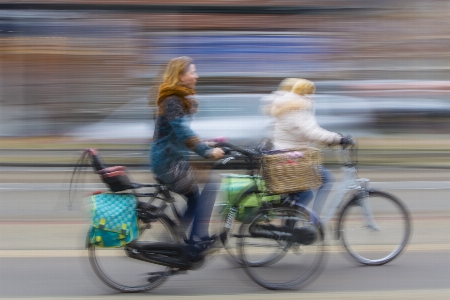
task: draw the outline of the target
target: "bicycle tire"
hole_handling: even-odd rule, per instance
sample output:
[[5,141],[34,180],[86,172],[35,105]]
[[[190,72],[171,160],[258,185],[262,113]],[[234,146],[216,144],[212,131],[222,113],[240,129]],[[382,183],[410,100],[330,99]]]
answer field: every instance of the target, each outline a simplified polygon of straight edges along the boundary
[[338,232],[343,246],[352,259],[361,264],[374,266],[379,265],[383,265],[390,262],[399,256],[403,252],[409,241],[412,228],[410,215],[405,205],[397,197],[385,192],[372,190],[368,192],[368,197],[362,198],[370,208],[374,222],[370,222],[363,212],[361,199],[355,197],[344,206],[338,220]]
[[[305,209],[286,207],[278,207],[259,210],[247,219],[241,226],[239,231],[238,252],[246,273],[254,282],[267,289],[273,290],[298,288],[303,287],[310,283],[319,275],[325,258],[323,230],[316,217],[313,221],[309,212]],[[280,232],[287,227],[291,230],[306,230],[314,235],[314,240],[310,240],[307,244],[294,239],[294,234]],[[282,249],[284,253],[273,258],[270,252],[268,256],[264,251],[271,248]],[[279,236],[274,238],[273,233]]]
[[[150,290],[159,286],[167,280],[168,276],[173,268],[163,266],[131,258],[126,255],[125,247],[115,248],[103,248],[90,244],[88,248],[89,258],[90,264],[98,278],[105,284],[111,288],[120,292],[130,293],[139,292]],[[170,219],[164,215],[156,218],[156,221],[149,223],[140,223],[140,235],[138,241],[154,242],[178,242],[178,237]],[[167,274],[167,276],[155,275],[149,273]]]
[[238,235],[237,230],[235,230],[239,228],[235,221],[234,220],[232,227],[228,228],[222,225],[221,228],[222,228],[221,239],[222,245],[223,247],[226,251],[228,255],[226,257],[227,261],[234,265],[242,266],[242,262],[239,258],[239,255],[237,254],[236,243],[236,236]]

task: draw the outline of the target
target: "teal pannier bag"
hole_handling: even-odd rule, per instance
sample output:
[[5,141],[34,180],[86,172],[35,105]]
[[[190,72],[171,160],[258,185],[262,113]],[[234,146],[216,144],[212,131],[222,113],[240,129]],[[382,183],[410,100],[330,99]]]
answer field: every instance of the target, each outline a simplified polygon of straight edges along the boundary
[[[237,204],[238,208],[236,219],[242,221],[255,207],[259,207],[264,202],[270,201],[276,203],[280,201],[280,195],[265,195],[266,189],[264,181],[260,176],[255,176],[236,174],[226,174],[222,176],[221,187],[221,191],[223,195],[225,204],[228,208]],[[248,193],[246,196],[246,191],[258,191],[261,193]]]
[[100,247],[120,247],[138,238],[139,233],[136,210],[137,202],[136,197],[132,194],[100,193],[92,196],[88,198],[91,214],[91,226],[89,234],[89,242]]

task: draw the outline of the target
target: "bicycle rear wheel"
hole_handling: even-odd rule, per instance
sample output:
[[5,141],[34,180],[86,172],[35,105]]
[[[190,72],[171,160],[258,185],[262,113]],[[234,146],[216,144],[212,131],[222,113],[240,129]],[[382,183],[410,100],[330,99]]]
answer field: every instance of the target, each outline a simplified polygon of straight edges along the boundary
[[276,208],[262,209],[241,225],[237,243],[239,256],[243,264],[245,271],[250,278],[262,287],[269,289],[287,289],[298,288],[309,283],[319,275],[324,257],[324,245],[322,228],[317,220],[312,220],[310,213],[302,208],[278,207]]
[[411,231],[411,223],[409,213],[406,207],[399,199],[392,195],[384,192],[376,191],[369,191],[367,197],[361,199],[355,198],[348,203],[343,209],[338,222],[338,228],[342,243],[350,256],[359,263],[366,265],[382,265],[391,261],[400,255],[408,243]]
[[[124,247],[116,248],[103,248],[90,244],[88,250],[90,263],[94,271],[100,280],[108,286],[120,292],[139,292],[149,290],[157,287],[163,283],[169,277],[162,274],[168,275],[172,268],[167,267],[146,262],[128,257]],[[139,222],[141,227],[139,241],[150,242],[177,242],[177,236],[175,231],[168,220],[163,217],[158,217],[157,221],[146,224]]]

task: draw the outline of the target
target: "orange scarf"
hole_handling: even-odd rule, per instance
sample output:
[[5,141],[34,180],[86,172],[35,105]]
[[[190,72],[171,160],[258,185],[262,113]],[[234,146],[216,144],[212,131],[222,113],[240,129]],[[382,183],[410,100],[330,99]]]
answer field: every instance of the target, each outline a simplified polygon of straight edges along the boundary
[[156,105],[157,103],[158,109],[158,115],[164,114],[164,110],[163,105],[165,99],[170,96],[173,95],[177,96],[181,101],[184,110],[187,114],[191,114],[197,112],[198,103],[195,99],[191,98],[185,98],[188,96],[195,95],[195,90],[186,87],[175,85],[177,86],[170,86],[164,83],[160,85]]

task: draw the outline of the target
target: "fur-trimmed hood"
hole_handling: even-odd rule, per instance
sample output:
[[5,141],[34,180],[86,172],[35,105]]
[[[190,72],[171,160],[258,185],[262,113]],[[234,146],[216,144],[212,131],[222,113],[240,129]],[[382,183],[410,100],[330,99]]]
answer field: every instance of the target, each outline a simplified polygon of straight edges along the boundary
[[296,111],[312,110],[314,106],[313,100],[310,99],[304,96],[300,96],[294,93],[288,92],[282,96],[278,97],[274,100],[270,106],[269,111],[271,116],[277,118],[284,114],[289,112]]

